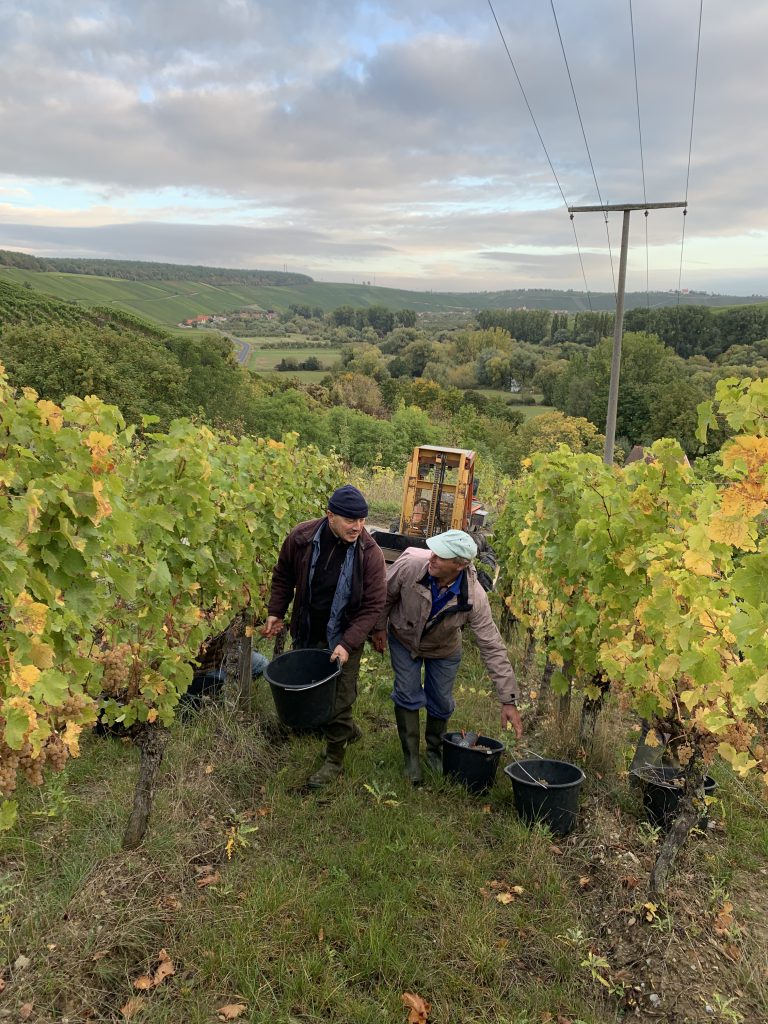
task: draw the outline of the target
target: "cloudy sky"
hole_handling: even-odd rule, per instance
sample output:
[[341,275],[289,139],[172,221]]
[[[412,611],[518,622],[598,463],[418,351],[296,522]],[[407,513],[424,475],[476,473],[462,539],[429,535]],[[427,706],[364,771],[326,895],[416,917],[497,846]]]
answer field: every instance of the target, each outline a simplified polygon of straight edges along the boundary
[[[486,0],[0,0],[0,247],[53,256],[92,256],[302,271],[322,281],[373,281],[380,285],[447,290],[585,286],[566,204],[612,203],[685,199],[700,0],[553,0],[594,169],[592,174],[551,5],[544,0],[494,0],[494,9],[560,185],[550,167]],[[741,294],[768,293],[768,204],[766,197],[768,78],[765,71],[768,18],[767,0],[704,0],[681,286]],[[650,288],[676,289],[681,255],[682,212],[654,211],[645,219],[633,213],[628,289]],[[590,290],[613,290],[606,226],[601,214],[580,214],[574,223]],[[634,20],[643,157],[641,161],[629,10]],[[608,219],[615,264],[622,215]]]

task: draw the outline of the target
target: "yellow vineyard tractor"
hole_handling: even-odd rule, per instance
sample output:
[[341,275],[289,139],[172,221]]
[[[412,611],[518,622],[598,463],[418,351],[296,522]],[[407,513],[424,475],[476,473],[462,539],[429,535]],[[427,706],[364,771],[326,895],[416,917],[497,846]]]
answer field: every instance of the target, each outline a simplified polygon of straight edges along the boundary
[[486,539],[487,511],[477,497],[477,482],[474,477],[476,454],[470,450],[431,446],[415,447],[404,475],[403,498],[399,519],[392,523],[388,532],[371,527],[371,532],[383,551],[387,562],[393,562],[405,548],[412,546],[425,547],[427,538],[451,529],[464,530],[472,535],[478,546],[478,576],[486,590],[492,589],[496,563]]

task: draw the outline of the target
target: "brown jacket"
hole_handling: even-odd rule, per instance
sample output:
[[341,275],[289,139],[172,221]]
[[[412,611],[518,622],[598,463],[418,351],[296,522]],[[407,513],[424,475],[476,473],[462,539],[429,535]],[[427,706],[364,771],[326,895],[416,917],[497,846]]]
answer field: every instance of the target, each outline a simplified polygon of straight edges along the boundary
[[[273,573],[268,613],[283,619],[293,599],[290,629],[294,642],[299,638],[308,615],[307,599],[309,571],[312,557],[312,539],[324,520],[316,519],[298,524],[285,539]],[[386,569],[382,551],[364,528],[358,539],[351,594],[344,616],[344,630],[341,643],[350,653],[361,647],[381,614],[386,596]]]
[[390,567],[387,574],[387,598],[384,610],[376,626],[376,630],[390,629],[397,640],[409,650],[413,656],[429,658],[444,658],[461,651],[461,630],[466,624],[472,629],[484,664],[502,702],[517,699],[517,684],[507,650],[492,616],[488,599],[478,580],[474,566],[470,565],[465,571],[465,584],[459,597],[452,596],[445,608],[429,623],[428,618],[433,604],[426,567],[431,551],[418,548],[408,548]]

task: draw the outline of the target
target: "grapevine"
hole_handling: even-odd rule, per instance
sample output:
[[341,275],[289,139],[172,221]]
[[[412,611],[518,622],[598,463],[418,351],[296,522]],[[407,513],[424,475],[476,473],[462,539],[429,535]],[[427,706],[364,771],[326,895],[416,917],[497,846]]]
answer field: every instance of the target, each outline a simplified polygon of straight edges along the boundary
[[[623,469],[605,466],[595,457],[561,451],[533,457],[509,500],[496,537],[504,574],[502,585],[508,607],[533,632],[551,662],[560,667],[567,661],[587,697],[596,674],[610,682],[620,701],[670,734],[683,763],[710,762],[719,753],[741,776],[757,769],[768,787],[766,716],[768,709],[768,544],[765,527],[768,504],[768,381],[721,380],[713,402],[700,406],[700,438],[724,420],[735,433],[718,453],[716,480],[698,476],[675,441],[660,440],[650,448],[650,458]],[[563,676],[556,676],[553,685],[563,687]]]
[[264,614],[268,576],[286,530],[299,519],[321,510],[338,477],[338,463],[310,448],[298,448],[295,434],[283,440],[234,438],[184,420],[173,421],[166,433],[147,433],[138,440],[117,409],[94,397],[66,399],[60,407],[27,389],[15,394],[0,366],[0,668],[0,828],[11,826],[18,810],[14,796],[21,778],[40,786],[47,770],[61,770],[69,756],[78,756],[80,737],[101,715],[108,724],[171,724],[178,700],[192,677],[192,662],[205,638],[225,627],[235,611],[248,607],[257,618]]

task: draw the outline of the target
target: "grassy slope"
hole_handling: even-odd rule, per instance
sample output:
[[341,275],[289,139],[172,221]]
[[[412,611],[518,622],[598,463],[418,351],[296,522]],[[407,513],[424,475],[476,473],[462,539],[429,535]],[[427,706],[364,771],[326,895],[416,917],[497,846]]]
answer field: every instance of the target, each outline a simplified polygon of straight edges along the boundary
[[[491,308],[524,305],[552,309],[587,310],[587,298],[579,293],[541,291],[536,294],[517,292],[448,293],[411,291],[362,285],[320,283],[291,287],[250,287],[244,286],[216,287],[201,282],[185,281],[136,282],[82,275],[37,272],[0,267],[0,277],[18,284],[28,282],[32,288],[58,298],[71,299],[91,305],[107,305],[111,303],[164,324],[173,324],[192,316],[208,313],[222,313],[249,306],[283,309],[295,303],[321,307],[327,312],[344,304],[359,307],[382,305],[394,310],[408,308],[421,312]],[[749,302],[745,297],[693,297],[698,303],[713,306],[729,298],[735,305]],[[612,309],[614,302],[612,295],[592,294],[594,309]],[[627,308],[646,304],[646,294],[630,293],[627,297]],[[672,297],[654,293],[652,297],[655,305],[672,302]],[[688,297],[682,297],[685,304],[693,301]]]
[[[28,957],[28,966],[5,972],[4,1008],[33,1002],[32,1023],[123,1020],[120,1010],[132,996],[142,1000],[134,1020],[156,1024],[204,1024],[221,1005],[243,1001],[249,1007],[241,1019],[260,1024],[376,1024],[405,1021],[400,994],[414,991],[433,1004],[430,1024],[540,1024],[544,1021],[595,1024],[620,1021],[622,1004],[638,999],[643,1010],[631,1018],[649,1022],[673,1010],[679,1023],[766,1019],[766,884],[761,874],[768,849],[766,820],[727,778],[721,778],[727,829],[690,842],[679,864],[668,903],[644,921],[643,890],[653,851],[636,797],[618,773],[628,734],[610,717],[590,760],[579,829],[569,838],[553,842],[545,831],[525,829],[515,815],[510,788],[502,772],[489,796],[478,799],[439,779],[416,791],[401,780],[399,746],[392,722],[389,672],[373,653],[363,667],[357,711],[365,738],[350,750],[344,779],[320,795],[304,791],[303,780],[316,764],[321,743],[313,738],[280,738],[266,685],[259,683],[250,714],[213,710],[175,725],[149,835],[142,850],[128,855],[118,847],[136,767],[135,753],[118,742],[94,739],[51,790],[26,794],[27,826],[4,841],[0,873],[0,913],[5,919],[6,964]],[[475,654],[470,649],[460,671],[454,726],[496,733],[497,711]],[[177,974],[152,993],[137,993],[132,980],[156,968],[159,950],[167,949]],[[548,727],[528,735],[525,744],[553,755],[570,752]],[[712,930],[727,895],[735,905],[728,935]],[[703,1009],[718,996],[739,1016],[712,1016]],[[220,879],[202,888],[197,882],[215,871]],[[495,897],[521,886],[506,905]],[[590,954],[607,965],[589,967]]]

